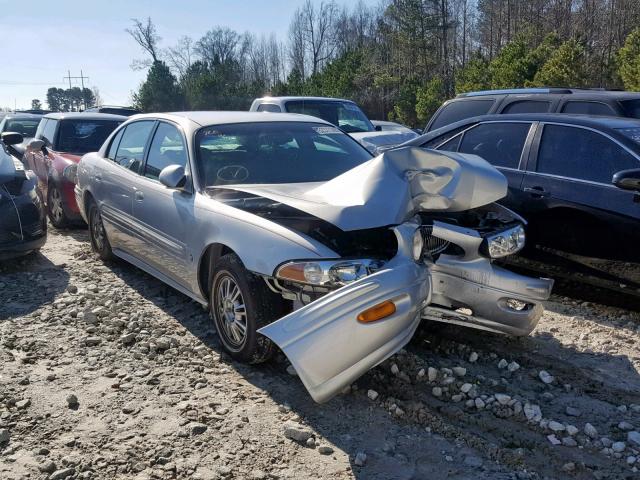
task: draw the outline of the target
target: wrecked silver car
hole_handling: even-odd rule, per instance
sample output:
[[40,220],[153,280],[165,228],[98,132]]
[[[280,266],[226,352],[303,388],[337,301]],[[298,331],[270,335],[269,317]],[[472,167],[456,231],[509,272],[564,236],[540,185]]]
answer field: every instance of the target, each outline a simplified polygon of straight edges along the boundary
[[79,164],[76,197],[89,226],[92,246],[102,259],[119,256],[207,306],[224,348],[236,359],[254,363],[266,360],[278,346],[287,356],[315,401],[324,402],[405,345],[423,320],[434,320],[513,335],[526,335],[536,326],[552,287],[552,280],[525,277],[494,265],[491,260],[516,253],[524,246],[523,219],[495,202],[507,193],[507,181],[501,173],[477,156],[412,148],[397,149],[373,158],[363,147],[331,124],[313,117],[287,114],[271,116],[245,112],[189,112],[185,113],[140,115],[131,118],[115,131],[98,152],[85,155]]

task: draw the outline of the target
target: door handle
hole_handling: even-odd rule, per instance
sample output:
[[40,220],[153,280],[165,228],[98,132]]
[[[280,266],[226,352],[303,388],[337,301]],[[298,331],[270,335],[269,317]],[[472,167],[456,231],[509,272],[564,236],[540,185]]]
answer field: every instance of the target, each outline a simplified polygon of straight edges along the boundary
[[100,183],[102,180],[102,176],[98,174],[96,174],[94,178],[97,183]]
[[138,190],[135,193],[135,199],[138,201],[142,201],[144,198],[144,194],[142,191]]
[[537,198],[543,198],[548,197],[550,196],[550,192],[545,191],[542,187],[526,187],[522,190],[527,193],[531,194],[532,197]]

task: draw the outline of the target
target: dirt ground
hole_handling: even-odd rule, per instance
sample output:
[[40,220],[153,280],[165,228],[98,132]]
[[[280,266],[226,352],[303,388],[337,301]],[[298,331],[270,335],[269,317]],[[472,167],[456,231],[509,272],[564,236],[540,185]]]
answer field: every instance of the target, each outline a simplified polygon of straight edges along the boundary
[[314,404],[283,356],[265,365],[250,367],[233,362],[222,351],[208,316],[199,305],[125,262],[104,264],[93,257],[84,230],[51,231],[43,252],[0,265],[0,478],[192,479],[562,479],[640,479],[640,314],[554,296],[534,334],[520,340],[459,328],[426,326],[405,349],[367,374],[343,394],[324,405]]

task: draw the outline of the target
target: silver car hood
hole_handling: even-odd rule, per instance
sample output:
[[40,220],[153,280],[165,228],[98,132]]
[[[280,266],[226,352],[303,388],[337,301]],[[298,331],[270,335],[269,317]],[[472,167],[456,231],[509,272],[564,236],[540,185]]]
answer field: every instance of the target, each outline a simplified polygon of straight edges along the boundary
[[507,195],[507,179],[497,170],[480,157],[475,155],[436,151],[415,147],[404,147],[388,151],[326,182],[283,184],[228,185],[220,188],[241,191],[271,199],[315,216],[333,224],[344,231],[356,230],[401,224],[419,212],[455,212],[467,210],[494,202]]

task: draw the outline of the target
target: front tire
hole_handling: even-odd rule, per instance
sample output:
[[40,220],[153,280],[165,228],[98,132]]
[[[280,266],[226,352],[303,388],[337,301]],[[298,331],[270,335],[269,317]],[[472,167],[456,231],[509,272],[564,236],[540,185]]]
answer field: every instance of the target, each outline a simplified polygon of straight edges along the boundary
[[69,224],[69,220],[64,210],[63,203],[62,194],[58,187],[50,180],[47,191],[47,214],[52,224],[57,228],[66,228]]
[[228,254],[221,257],[216,263],[213,269],[210,290],[210,311],[216,330],[224,348],[234,359],[251,364],[261,363],[269,359],[275,351],[275,346],[268,338],[258,333],[257,330],[286,314],[286,304],[280,296],[269,290],[264,281],[259,277],[247,271],[238,257],[234,254]]
[[113,255],[111,247],[105,231],[101,215],[98,207],[95,202],[91,201],[89,207],[88,218],[89,216],[89,233],[93,251],[97,253],[101,260],[106,261],[113,259]]

